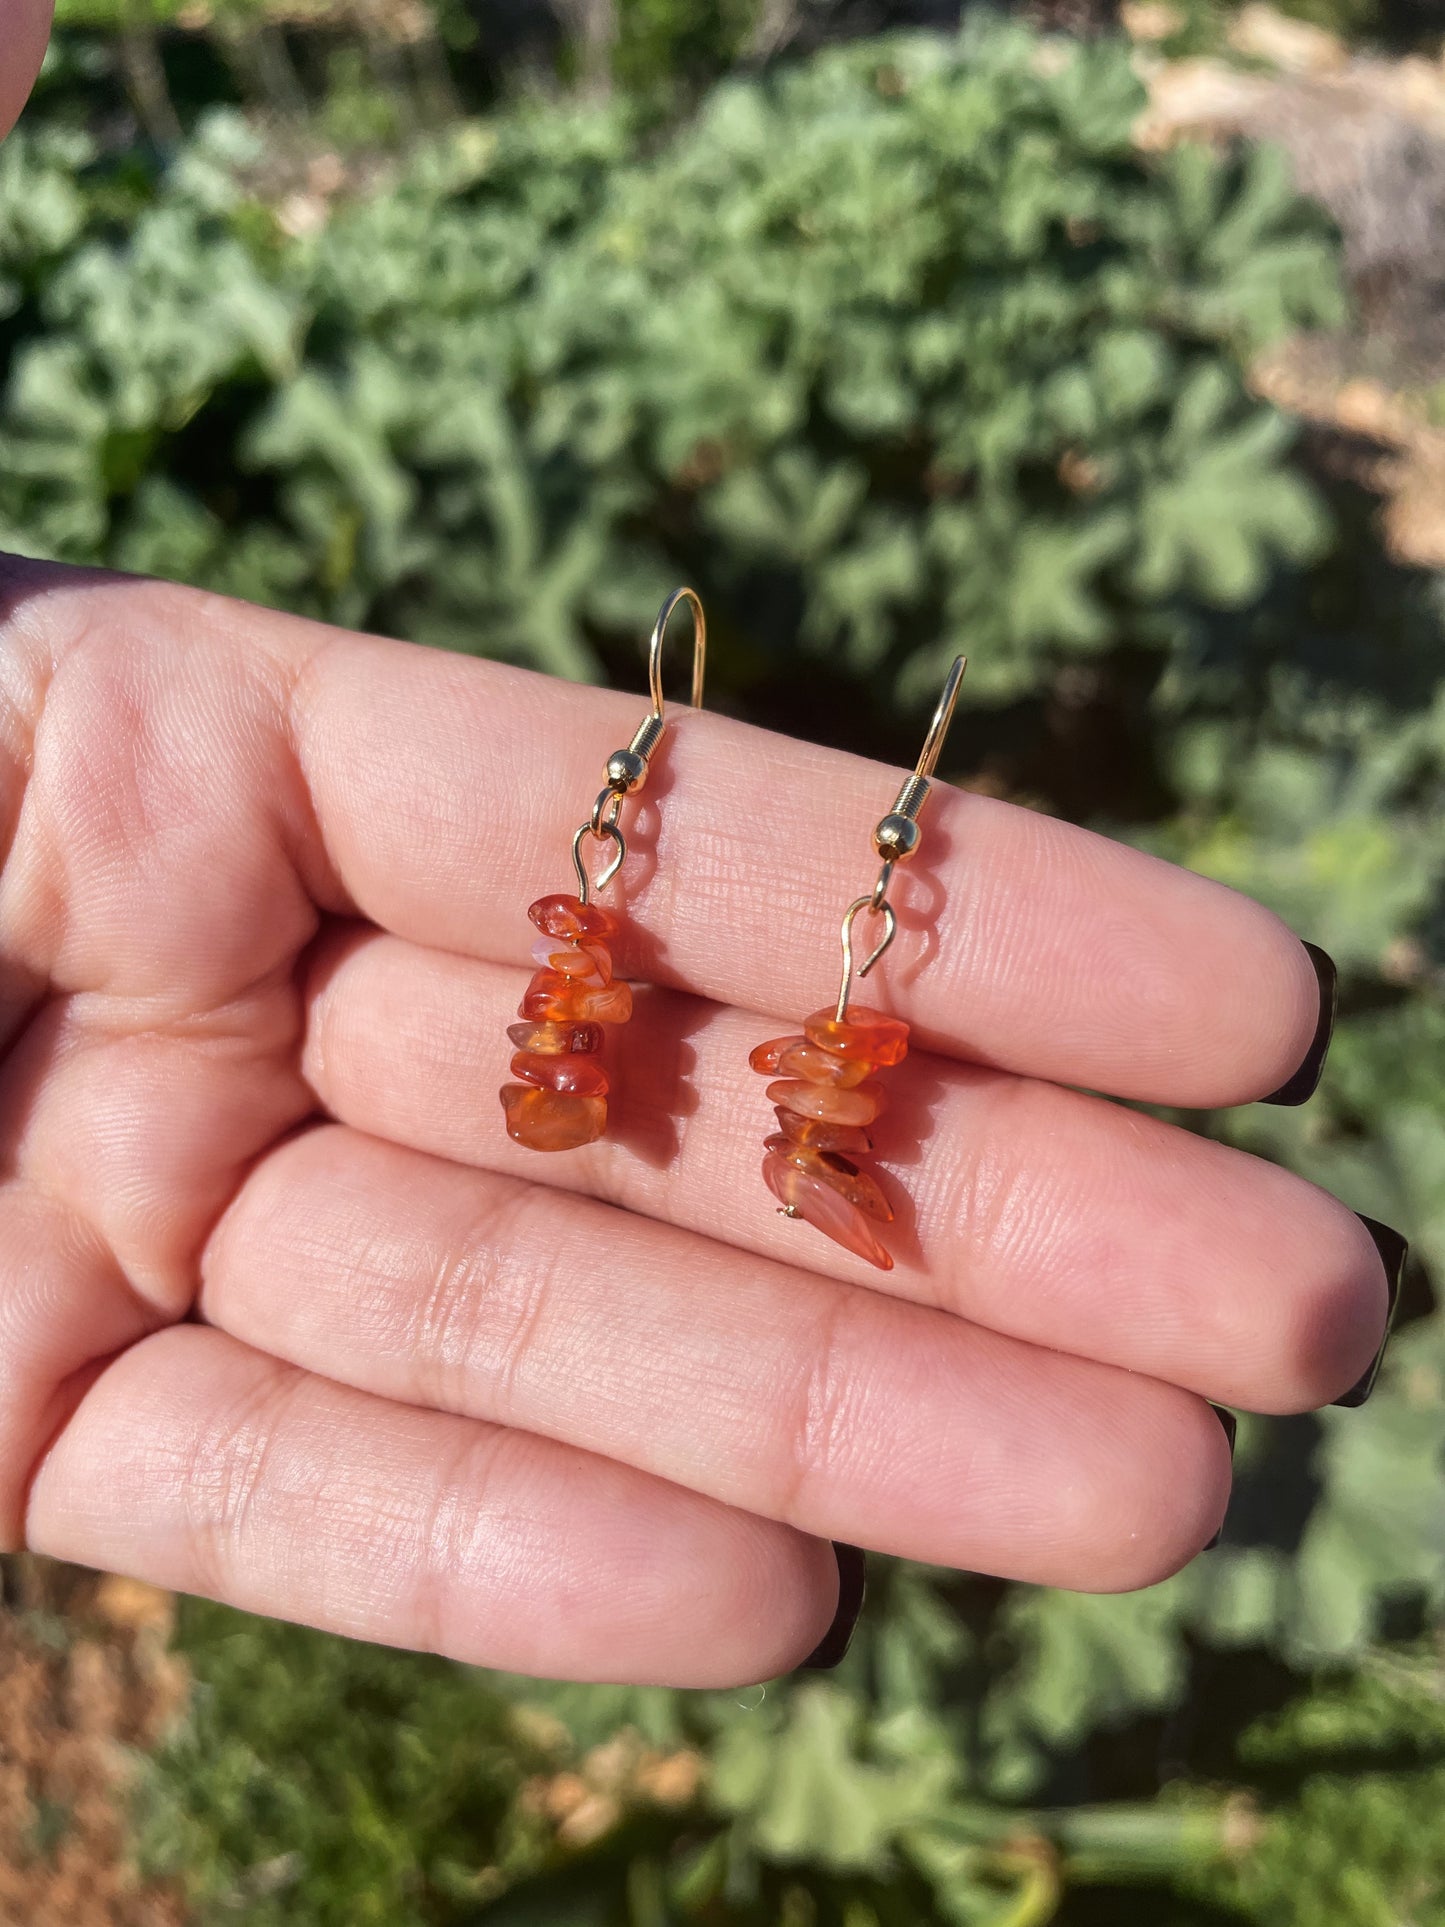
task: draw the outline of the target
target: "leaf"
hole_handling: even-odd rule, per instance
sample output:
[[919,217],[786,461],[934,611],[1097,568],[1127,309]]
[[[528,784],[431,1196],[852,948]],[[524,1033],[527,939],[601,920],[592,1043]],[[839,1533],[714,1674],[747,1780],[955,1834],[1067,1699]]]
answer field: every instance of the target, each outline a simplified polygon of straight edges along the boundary
[[1070,1745],[1091,1731],[1173,1703],[1186,1673],[1180,1634],[1184,1603],[1177,1583],[1129,1594],[1096,1596],[1020,1588],[1006,1607],[1003,1624],[1019,1656],[1010,1672],[1010,1701],[990,1713],[989,1734],[1003,1739],[1013,1725],[1052,1748]]
[[945,1752],[880,1767],[858,1756],[860,1722],[858,1705],[836,1689],[818,1683],[793,1694],[783,1724],[741,1721],[726,1729],[716,1748],[711,1791],[716,1806],[742,1823],[748,1837],[764,1854],[783,1863],[811,1861],[837,1871],[886,1871],[897,1835],[939,1810],[953,1769]]

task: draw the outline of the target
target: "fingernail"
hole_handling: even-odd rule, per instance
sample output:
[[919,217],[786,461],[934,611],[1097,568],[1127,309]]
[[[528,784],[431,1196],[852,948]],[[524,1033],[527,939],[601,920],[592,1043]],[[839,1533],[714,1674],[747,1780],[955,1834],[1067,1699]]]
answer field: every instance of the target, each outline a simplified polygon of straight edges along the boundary
[[1356,1214],[1374,1241],[1385,1269],[1388,1287],[1387,1321],[1381,1344],[1371,1363],[1359,1381],[1346,1393],[1332,1402],[1337,1407],[1356,1408],[1365,1403],[1373,1391],[1390,1338],[1399,1298],[1409,1247],[1404,1237],[1391,1228],[1362,1214]]
[[1319,988],[1320,1008],[1315,1034],[1304,1060],[1286,1083],[1260,1101],[1279,1106],[1300,1106],[1312,1096],[1320,1081],[1333,1032],[1337,999],[1337,972],[1333,962],[1325,951],[1305,941],[1303,946],[1314,968]]
[[843,1543],[832,1542],[839,1575],[838,1603],[832,1623],[817,1647],[798,1667],[798,1671],[822,1671],[834,1669],[846,1655],[864,1602],[866,1587],[866,1559],[862,1549]]
[[[1237,1419],[1234,1413],[1225,1408],[1212,1404],[1210,1407],[1224,1431],[1228,1444],[1232,1465],[1234,1456],[1237,1428]],[[1207,1551],[1215,1548],[1220,1542],[1226,1520],[1222,1520],[1218,1531],[1202,1549]]]

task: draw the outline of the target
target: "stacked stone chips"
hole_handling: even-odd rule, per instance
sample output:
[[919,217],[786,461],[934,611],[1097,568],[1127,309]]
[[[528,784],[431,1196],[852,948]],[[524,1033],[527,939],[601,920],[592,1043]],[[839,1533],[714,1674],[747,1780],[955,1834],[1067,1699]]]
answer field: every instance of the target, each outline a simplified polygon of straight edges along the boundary
[[766,1138],[763,1177],[789,1215],[802,1218],[836,1242],[884,1271],[894,1263],[873,1227],[893,1221],[894,1213],[875,1178],[856,1161],[874,1151],[869,1128],[885,1106],[886,1094],[873,1073],[900,1063],[907,1053],[909,1029],[903,1021],[859,1005],[839,1019],[831,1008],[815,1013],[805,1021],[803,1034],[776,1038],[758,1045],[749,1056],[752,1070],[774,1079],[766,1093],[775,1106],[780,1131]]
[[499,1090],[509,1137],[533,1150],[556,1151],[577,1148],[601,1138],[606,1128],[608,1077],[598,1055],[604,1040],[604,1026],[625,1023],[633,1013],[630,986],[613,978],[610,947],[619,925],[610,913],[575,896],[551,895],[530,905],[527,915],[542,933],[532,948],[537,968],[519,1007],[520,1022],[509,1027],[508,1036],[517,1048],[510,1065],[513,1080]]

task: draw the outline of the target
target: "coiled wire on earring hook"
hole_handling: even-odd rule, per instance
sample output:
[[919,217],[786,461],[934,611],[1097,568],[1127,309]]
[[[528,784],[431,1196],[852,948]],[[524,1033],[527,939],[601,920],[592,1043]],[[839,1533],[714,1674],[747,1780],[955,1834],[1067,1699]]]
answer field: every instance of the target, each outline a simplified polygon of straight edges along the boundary
[[[580,900],[584,906],[616,876],[627,854],[627,843],[619,824],[622,799],[643,789],[649,772],[651,758],[661,740],[666,726],[661,670],[662,649],[669,620],[680,603],[688,602],[693,618],[694,645],[690,703],[695,709],[702,706],[706,650],[706,621],[699,596],[686,585],[675,590],[662,605],[649,640],[648,675],[652,707],[627,748],[613,753],[607,760],[605,786],[597,796],[588,820],[579,826],[572,839],[572,858]],[[613,854],[595,879],[589,878],[582,856],[582,840],[589,835],[597,841],[610,841],[614,846]]]
[[887,894],[896,864],[910,860],[922,841],[918,818],[931,789],[931,781],[958,699],[960,687],[967,665],[967,657],[956,656],[937,704],[915,769],[904,781],[891,809],[879,822],[873,833],[874,848],[883,860],[872,891],[854,900],[845,911],[841,927],[842,971],[834,1018],[840,1024],[846,1017],[854,972],[852,926],[861,911],[884,917],[883,934],[856,973],[859,979],[866,977],[893,943],[897,930],[897,918]]

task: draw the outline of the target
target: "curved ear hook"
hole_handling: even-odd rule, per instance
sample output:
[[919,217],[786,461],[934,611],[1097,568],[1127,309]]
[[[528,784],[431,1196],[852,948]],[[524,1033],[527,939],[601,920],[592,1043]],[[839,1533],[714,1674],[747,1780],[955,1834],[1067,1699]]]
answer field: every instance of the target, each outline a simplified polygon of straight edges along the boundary
[[694,645],[691,697],[691,707],[702,707],[706,646],[706,622],[700,598],[692,588],[684,586],[675,590],[662,605],[652,632],[649,645],[649,681],[653,717],[660,725],[665,711],[661,671],[663,640],[670,617],[681,602],[686,601],[690,605],[693,621]]
[[[648,671],[652,706],[626,749],[614,751],[606,763],[605,786],[596,799],[590,818],[574,836],[573,855],[581,903],[588,904],[592,888],[601,888],[614,877],[628,850],[617,819],[623,798],[638,793],[646,784],[651,759],[666,729],[661,663],[664,636],[671,614],[683,600],[690,604],[693,620],[694,644],[691,701],[693,708],[701,708],[705,667],[706,625],[702,604],[696,592],[686,585],[675,590],[662,605],[649,640]],[[589,832],[595,839],[612,841],[615,852],[594,884],[590,882],[581,858],[581,840]]]
[[838,1023],[846,1017],[853,970],[852,924],[862,911],[883,916],[884,926],[880,939],[856,973],[861,980],[873,969],[893,942],[898,922],[886,896],[896,864],[914,856],[922,836],[917,819],[927,798],[943,743],[954,713],[968,659],[959,654],[954,660],[937,704],[914,772],[904,780],[892,807],[874,829],[873,843],[882,863],[871,894],[856,899],[846,910],[841,928],[842,974],[834,1013]]
[[934,775],[941,750],[955,710],[963,677],[967,666],[967,658],[959,654],[954,660],[933,715],[915,771],[915,778],[927,779]]

